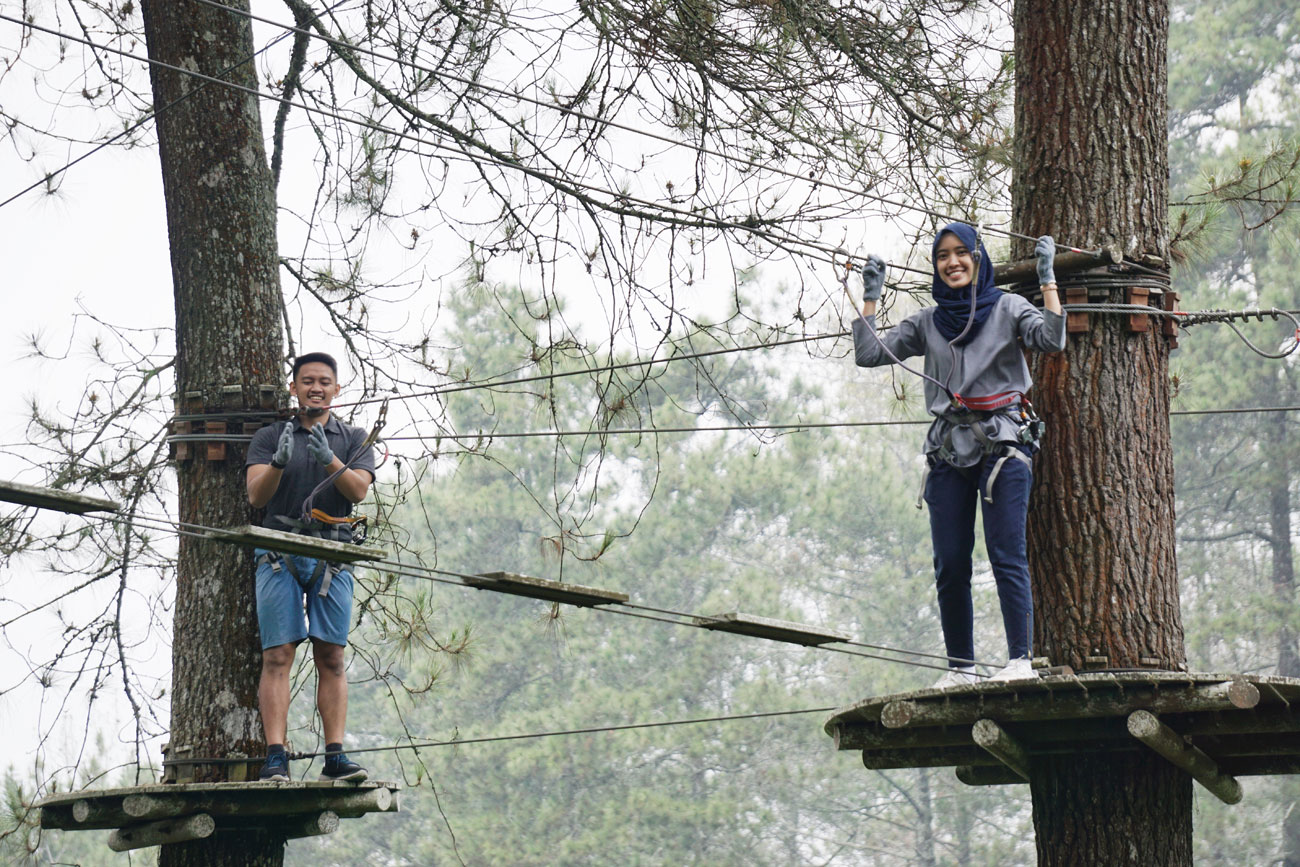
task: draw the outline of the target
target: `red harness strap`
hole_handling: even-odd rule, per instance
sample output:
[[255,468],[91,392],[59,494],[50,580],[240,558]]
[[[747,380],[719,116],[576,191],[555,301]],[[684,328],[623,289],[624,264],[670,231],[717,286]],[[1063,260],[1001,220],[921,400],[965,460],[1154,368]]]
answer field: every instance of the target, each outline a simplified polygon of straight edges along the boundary
[[954,395],[955,400],[962,406],[972,411],[992,411],[1003,408],[1020,401],[1023,396],[1021,392],[1011,391],[992,395],[977,397]]

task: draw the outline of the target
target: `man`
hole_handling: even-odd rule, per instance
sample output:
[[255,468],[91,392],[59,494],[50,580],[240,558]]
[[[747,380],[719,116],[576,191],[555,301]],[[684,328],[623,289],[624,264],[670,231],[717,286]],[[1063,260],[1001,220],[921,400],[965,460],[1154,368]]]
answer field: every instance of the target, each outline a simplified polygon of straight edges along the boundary
[[[297,644],[310,637],[318,680],[317,703],[326,742],[325,766],[320,780],[365,780],[368,772],[342,751],[347,705],[347,685],[344,662],[353,593],[351,573],[344,567],[309,558],[258,549],[256,579],[257,610],[264,657],[258,699],[269,752],[260,775],[261,780],[289,781],[288,757],[285,746],[290,695],[290,675]],[[305,501],[311,496],[311,508],[335,519],[347,518],[374,480],[374,454],[365,444],[366,432],[332,417],[329,408],[340,392],[337,361],[326,353],[308,353],[295,358],[289,392],[299,405],[295,420],[259,429],[250,444],[246,462],[246,483],[249,501],[254,507],[266,509],[263,526],[348,542],[351,536],[350,524],[324,521],[303,514]],[[332,481],[312,496],[314,490],[332,476]]]

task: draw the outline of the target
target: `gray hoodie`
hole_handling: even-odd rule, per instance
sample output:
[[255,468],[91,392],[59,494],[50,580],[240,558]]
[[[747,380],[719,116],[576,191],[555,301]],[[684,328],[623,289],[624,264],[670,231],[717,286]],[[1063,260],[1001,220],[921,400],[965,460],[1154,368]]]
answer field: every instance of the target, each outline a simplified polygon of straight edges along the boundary
[[[874,367],[894,363],[880,346],[880,339],[901,360],[924,354],[924,372],[947,385],[950,391],[964,396],[981,397],[1007,392],[1026,393],[1033,384],[1021,346],[1039,352],[1055,352],[1066,348],[1065,316],[1036,308],[1020,295],[1006,294],[1001,298],[974,338],[964,345],[955,347],[955,356],[933,322],[934,308],[926,308],[913,314],[877,339],[858,316],[852,323],[857,366]],[[952,464],[959,467],[974,466],[984,457],[981,438],[966,424],[956,424],[948,417],[952,409],[948,396],[930,381],[924,381],[924,392],[928,411],[937,418],[926,435],[925,454],[937,454],[951,432]],[[994,442],[1016,442],[1019,420],[1016,403],[973,423],[980,425],[987,438]],[[874,329],[875,316],[867,318]]]

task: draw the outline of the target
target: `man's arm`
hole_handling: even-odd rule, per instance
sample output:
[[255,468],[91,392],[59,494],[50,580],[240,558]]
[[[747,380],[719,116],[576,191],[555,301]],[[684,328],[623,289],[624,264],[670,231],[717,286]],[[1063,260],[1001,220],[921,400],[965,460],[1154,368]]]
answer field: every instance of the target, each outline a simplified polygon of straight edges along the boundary
[[249,503],[255,508],[261,508],[265,506],[276,492],[284,471],[269,464],[250,465],[246,472],[246,485]]
[[282,427],[274,449],[268,448],[267,437],[260,430],[249,448],[249,461],[246,471],[246,486],[249,503],[257,509],[266,505],[278,489],[284,468],[292,456],[293,448],[293,422],[289,421]]
[[[373,477],[369,471],[363,469],[349,468],[340,473],[334,481],[334,485],[339,492],[353,504],[361,502],[366,496]],[[333,461],[326,467],[326,471],[331,474],[337,471],[345,465],[339,458],[335,457]]]

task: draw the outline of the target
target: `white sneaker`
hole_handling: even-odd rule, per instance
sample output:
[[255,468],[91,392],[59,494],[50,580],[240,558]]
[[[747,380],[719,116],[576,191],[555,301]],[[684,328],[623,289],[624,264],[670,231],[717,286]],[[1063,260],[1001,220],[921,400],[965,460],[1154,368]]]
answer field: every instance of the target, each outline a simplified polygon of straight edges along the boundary
[[990,681],[1000,682],[1032,679],[1036,678],[1030,659],[1026,658],[1011,659],[1004,668],[989,678]]
[[973,666],[951,668],[932,685],[932,689],[943,689],[977,683],[979,679],[976,674]]

